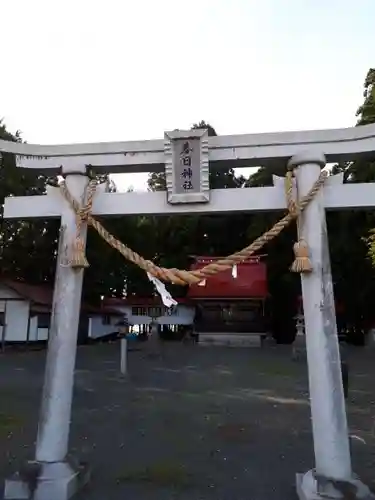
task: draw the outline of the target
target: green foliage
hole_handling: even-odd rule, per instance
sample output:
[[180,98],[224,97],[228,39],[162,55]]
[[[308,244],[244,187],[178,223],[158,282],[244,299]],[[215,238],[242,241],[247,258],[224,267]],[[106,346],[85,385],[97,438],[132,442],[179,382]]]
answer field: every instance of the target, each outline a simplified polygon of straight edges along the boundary
[[364,102],[357,111],[356,116],[360,116],[359,117],[357,124],[362,125],[373,123],[375,122],[375,68],[371,68],[368,72],[365,80],[364,87]]
[[[373,210],[367,211],[357,211],[329,213],[327,217],[332,261],[332,269],[334,280],[336,298],[344,303],[346,320],[351,325],[356,325],[374,320],[373,311],[373,298],[375,290],[375,243],[374,234],[371,230],[375,227],[375,215]],[[370,159],[362,158],[353,162],[336,165],[333,169],[333,173],[344,172],[344,182],[350,183],[367,182],[375,182],[375,163]],[[358,118],[357,125],[363,125],[375,123],[375,69],[370,69],[366,77],[364,85],[364,102],[359,108],[356,114]]]
[[[0,157],[0,252],[1,274],[16,279],[21,279],[34,284],[46,283],[51,284],[55,276],[56,257],[60,220],[28,220],[24,221],[4,220],[3,215],[3,205],[5,197],[14,196],[41,195],[45,193],[47,183],[57,186],[57,178],[48,178],[26,169],[16,168],[14,155],[3,153]],[[91,266],[85,276],[84,296],[98,300],[103,291],[117,290],[124,281],[122,270],[123,261],[100,240],[98,236],[89,231],[88,242],[88,250]],[[21,142],[21,137],[19,133],[11,134],[7,129],[4,123],[0,122],[0,138],[9,141]],[[117,263],[121,260],[119,272],[107,271],[109,262]],[[102,182],[106,180],[107,176],[98,176],[98,180]],[[112,182],[110,190],[116,189]]]
[[[32,221],[16,221],[3,219],[3,205],[5,197],[10,196],[35,195],[44,193],[47,180],[44,176],[38,175],[34,172],[22,169],[16,168],[14,155],[3,153],[0,157],[0,202],[1,206],[0,219],[1,228],[0,232],[1,244],[0,251],[1,273],[17,278],[26,279],[30,283],[50,281],[54,273],[53,258],[56,247],[57,232],[59,223],[55,221],[36,220]],[[19,133],[12,135],[6,128],[5,124],[0,121],[0,138],[11,141],[21,142],[21,138]]]
[[191,477],[184,465],[175,462],[165,463],[158,461],[157,463],[144,467],[140,469],[126,470],[119,474],[117,481],[120,482],[144,482],[152,484],[156,486],[171,487],[178,490],[183,489],[187,489],[191,483]]
[[2,437],[20,429],[24,426],[26,420],[24,416],[18,415],[12,415],[0,412],[0,437]]
[[[104,220],[106,228],[131,248],[162,266],[188,268],[194,255],[224,256],[246,246],[271,226],[282,214],[240,214],[165,216],[131,216]],[[331,212],[327,214],[333,275],[336,298],[345,305],[347,323],[355,324],[364,319],[373,318],[373,300],[375,289],[375,211]],[[51,282],[54,274],[59,221],[4,221],[0,216],[1,260],[2,272],[23,278],[30,282]],[[85,273],[84,297],[94,303],[99,301],[101,295],[120,296],[124,294],[152,295],[153,289],[144,273],[103,242],[94,231],[89,230],[88,237],[87,254],[90,266]],[[274,328],[278,337],[292,341],[294,333],[292,319],[295,312],[296,297],[300,292],[300,277],[288,271],[293,258],[292,246],[296,238],[296,228],[293,224],[262,250],[267,261],[270,292],[273,298]],[[0,195],[1,207],[5,196],[41,194],[45,192],[46,183],[56,181],[16,168],[13,156],[4,154],[0,160]],[[272,174],[285,175],[286,166],[282,165],[262,167],[247,179],[236,174],[233,169],[210,168],[210,188],[215,189],[267,186],[272,185]],[[332,173],[344,173],[344,182],[375,182],[375,162],[367,159],[362,159],[354,162],[334,165]],[[357,111],[358,125],[375,123],[375,69],[369,69],[364,86],[364,102]],[[148,184],[150,191],[166,190],[164,173],[154,173],[149,176]],[[0,121],[0,138],[21,142],[20,134],[11,135]],[[208,123],[201,121],[192,125],[192,129],[207,128],[210,137],[217,135],[215,129]],[[174,296],[186,294],[185,287],[172,287]]]

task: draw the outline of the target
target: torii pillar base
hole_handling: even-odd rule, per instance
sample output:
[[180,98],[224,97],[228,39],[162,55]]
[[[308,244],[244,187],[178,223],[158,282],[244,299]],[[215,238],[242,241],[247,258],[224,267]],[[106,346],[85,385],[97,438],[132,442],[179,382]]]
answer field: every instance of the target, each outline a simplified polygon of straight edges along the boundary
[[90,476],[90,472],[87,465],[76,464],[72,461],[68,462],[44,463],[32,461],[34,462],[28,462],[24,469],[5,481],[4,500],[69,500],[77,493],[89,482]]
[[375,500],[375,495],[371,493],[370,489],[356,477],[354,477],[349,481],[331,481],[327,480],[322,482],[316,479],[314,470],[311,470],[304,474],[296,474],[296,487],[298,496],[300,500],[320,500],[324,499],[329,500],[334,500],[339,499],[343,500],[347,499],[360,500]]

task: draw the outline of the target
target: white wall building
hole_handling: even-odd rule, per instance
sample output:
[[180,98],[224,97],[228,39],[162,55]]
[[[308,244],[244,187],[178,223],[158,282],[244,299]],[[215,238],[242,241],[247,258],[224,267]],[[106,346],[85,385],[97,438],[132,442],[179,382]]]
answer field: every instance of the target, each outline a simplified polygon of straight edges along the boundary
[[[1,343],[44,342],[48,340],[50,328],[52,299],[53,294],[52,287],[32,285],[23,282],[3,279],[0,282],[0,339]],[[122,314],[117,311],[106,308],[97,309],[83,305],[81,315],[78,337],[78,342],[83,342],[89,338],[95,339],[100,338],[117,331],[116,323],[122,319]]]
[[195,317],[195,306],[189,303],[186,299],[177,298],[178,304],[170,309],[163,305],[159,297],[142,298],[129,296],[125,298],[106,298],[103,302],[104,306],[122,313],[127,320],[129,325],[150,325],[153,321],[160,325],[192,325]]
[[102,313],[99,311],[91,314],[88,320],[88,338],[94,340],[101,338],[119,331],[119,326],[118,328],[117,323],[123,319],[123,314],[115,311],[108,312],[108,309],[102,311]]

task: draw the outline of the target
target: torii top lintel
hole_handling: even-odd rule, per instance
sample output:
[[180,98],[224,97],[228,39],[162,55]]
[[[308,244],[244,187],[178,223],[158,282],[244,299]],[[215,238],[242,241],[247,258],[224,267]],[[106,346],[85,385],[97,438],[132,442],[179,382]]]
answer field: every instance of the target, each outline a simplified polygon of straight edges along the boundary
[[[275,162],[286,162],[294,155],[305,150],[324,154],[328,162],[351,161],[361,156],[375,156],[375,123],[351,128],[241,135],[234,135],[209,137],[209,162],[219,166],[228,167],[238,167],[266,165]],[[154,140],[104,143],[52,145],[37,145],[0,140],[0,152],[14,153],[17,157],[17,166],[36,169],[50,174],[59,172],[61,165],[69,167],[86,165],[101,173],[120,173],[162,171],[165,163],[164,150],[164,140]]]

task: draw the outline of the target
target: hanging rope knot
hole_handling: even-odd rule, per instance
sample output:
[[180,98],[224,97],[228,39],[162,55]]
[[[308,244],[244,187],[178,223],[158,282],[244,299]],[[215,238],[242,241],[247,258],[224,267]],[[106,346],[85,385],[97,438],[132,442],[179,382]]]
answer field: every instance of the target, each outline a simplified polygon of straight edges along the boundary
[[299,217],[300,211],[297,202],[294,197],[294,191],[293,193],[294,186],[293,179],[295,178],[294,173],[292,170],[288,170],[285,179],[285,191],[287,203],[287,207],[290,214],[295,218]]
[[87,206],[80,208],[76,213],[77,217],[81,221],[82,225],[83,223],[87,223],[91,210],[89,210],[88,211]]
[[297,229],[298,241],[293,246],[293,248],[295,259],[291,266],[290,271],[298,273],[303,273],[312,272],[312,265],[309,256],[309,248],[307,242],[300,237],[300,220],[299,222],[300,211],[298,204],[294,196],[294,185],[293,180],[295,175],[293,170],[288,170],[285,180],[285,186],[287,205],[289,213],[297,220]]
[[[304,238],[300,236],[301,232],[301,226],[302,222],[299,218],[301,213],[318,192],[326,180],[328,174],[326,171],[322,171],[319,177],[308,194],[304,198],[299,205],[295,202],[293,194],[293,180],[294,172],[288,171],[286,178],[286,194],[288,210],[297,218],[297,229],[298,241],[293,246],[293,248],[295,259],[290,268],[291,272],[302,273],[310,273],[314,270],[310,258],[310,252],[308,244]],[[295,211],[293,213],[293,207],[296,207]]]
[[81,206],[73,197],[67,188],[65,181],[61,185],[62,192],[76,214],[76,234],[74,242],[72,246],[72,255],[70,261],[70,266],[74,269],[82,269],[90,266],[86,257],[85,247],[86,247],[84,239],[82,236],[82,227],[90,220],[94,196],[96,189],[96,182],[92,179],[87,186],[83,198],[87,202]]

